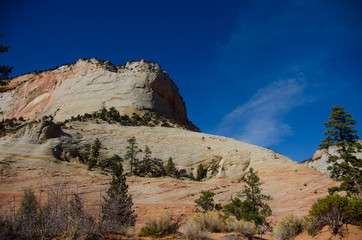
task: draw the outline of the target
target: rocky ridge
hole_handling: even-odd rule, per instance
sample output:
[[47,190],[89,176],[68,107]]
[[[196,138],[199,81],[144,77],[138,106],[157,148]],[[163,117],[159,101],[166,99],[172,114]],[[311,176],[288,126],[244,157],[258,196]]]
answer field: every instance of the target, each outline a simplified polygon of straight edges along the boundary
[[167,74],[158,64],[143,60],[128,62],[123,66],[116,66],[107,61],[93,59],[81,59],[74,64],[67,64],[55,69],[42,72],[26,74],[12,79],[8,86],[0,88],[0,119],[11,118],[40,119],[44,116],[51,115],[55,121],[62,121],[71,117],[96,111],[102,107],[114,107],[122,114],[143,113],[147,111],[151,111],[166,115],[184,124],[188,124],[188,121],[185,104],[179,92],[177,87]]

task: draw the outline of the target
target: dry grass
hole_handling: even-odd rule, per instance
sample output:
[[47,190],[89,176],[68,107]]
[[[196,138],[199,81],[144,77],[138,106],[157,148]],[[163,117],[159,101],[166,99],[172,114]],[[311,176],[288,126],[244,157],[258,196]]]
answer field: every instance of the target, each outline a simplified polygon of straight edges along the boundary
[[146,215],[145,226],[141,231],[141,235],[146,236],[164,236],[177,233],[183,218],[182,215],[181,215],[177,217],[173,217],[173,215],[171,211],[166,209],[163,209],[163,210]]
[[210,235],[210,232],[199,228],[199,226],[195,225],[194,224],[192,221],[188,221],[186,224],[184,234],[187,239],[194,240],[208,240]]
[[190,218],[189,221],[199,228],[204,231],[215,232],[223,232],[227,231],[227,227],[225,221],[220,217],[219,213],[211,212],[207,212],[209,213],[197,213]]
[[228,228],[224,220],[220,217],[219,213],[211,212],[207,213],[197,213],[190,217],[187,222],[185,228],[185,236],[189,239],[209,239],[210,232],[224,232],[228,230]]
[[252,238],[257,232],[256,230],[256,226],[254,222],[250,222],[242,220],[233,220],[228,222],[229,229],[232,231],[238,232],[239,233],[244,237],[248,238]]

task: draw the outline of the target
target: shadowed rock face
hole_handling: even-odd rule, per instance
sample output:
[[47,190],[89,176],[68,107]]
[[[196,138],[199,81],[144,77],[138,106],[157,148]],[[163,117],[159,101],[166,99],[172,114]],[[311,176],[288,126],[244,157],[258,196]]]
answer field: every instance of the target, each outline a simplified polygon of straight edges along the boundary
[[14,118],[37,119],[47,115],[53,115],[55,121],[61,121],[77,115],[96,111],[103,107],[114,107],[122,114],[141,113],[148,110],[166,115],[180,122],[187,124],[188,120],[184,101],[180,95],[177,87],[169,77],[166,72],[162,71],[158,64],[143,60],[136,62],[129,62],[124,66],[115,66],[108,62],[104,62],[96,59],[82,59],[72,65],[64,65],[56,69],[47,71],[37,74],[33,73],[14,78],[7,87],[1,89],[0,96],[0,110],[3,118]]

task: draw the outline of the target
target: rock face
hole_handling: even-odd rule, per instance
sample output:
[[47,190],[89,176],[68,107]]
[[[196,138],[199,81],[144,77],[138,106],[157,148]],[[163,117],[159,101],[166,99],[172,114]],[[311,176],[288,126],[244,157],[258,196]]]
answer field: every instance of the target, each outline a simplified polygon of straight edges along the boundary
[[[97,137],[102,143],[101,158],[105,159],[117,154],[123,158],[128,144],[127,140],[134,136],[137,140],[138,145],[142,150],[147,145],[152,152],[152,158],[164,160],[164,167],[171,156],[178,169],[195,174],[200,163],[208,170],[208,178],[223,178],[239,180],[243,177],[248,168],[253,167],[261,173],[271,174],[281,170],[294,171],[303,170],[314,171],[286,157],[264,148],[224,137],[188,131],[181,129],[161,127],[138,127],[120,126],[116,124],[84,122],[69,122],[63,126],[61,130],[51,124],[39,123],[32,124],[20,130],[15,135],[3,137],[0,143],[0,149],[3,154],[14,154],[25,153],[30,157],[38,157],[56,160],[64,160],[77,163],[77,157],[86,144],[92,144]],[[124,160],[123,165],[126,172],[130,170],[130,163]],[[139,160],[143,160],[143,152],[137,155]]]
[[38,119],[47,115],[52,115],[55,121],[62,121],[78,114],[91,113],[103,107],[114,107],[122,114],[141,113],[148,110],[169,116],[177,121],[187,124],[188,120],[184,101],[180,95],[177,87],[169,77],[166,72],[162,71],[158,64],[143,60],[135,62],[129,62],[124,66],[114,66],[110,62],[93,59],[82,59],[71,65],[64,65],[56,69],[43,72],[38,74],[34,73],[24,75],[13,79],[7,87],[1,89],[0,96],[0,118],[13,118]]
[[[336,146],[332,146],[327,149],[318,149],[313,156],[314,157],[305,161],[301,162],[301,164],[307,166],[320,172],[324,174],[329,175],[330,171],[327,169],[330,164],[326,163],[330,155],[339,155],[338,153],[338,149]],[[360,152],[355,155],[360,159],[362,159],[362,153]],[[362,141],[359,142],[362,143]]]

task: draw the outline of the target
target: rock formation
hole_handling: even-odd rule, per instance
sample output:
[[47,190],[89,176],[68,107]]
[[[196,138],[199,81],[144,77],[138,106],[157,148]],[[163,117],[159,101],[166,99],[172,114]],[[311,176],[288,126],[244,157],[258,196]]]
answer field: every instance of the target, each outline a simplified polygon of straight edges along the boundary
[[[339,155],[337,146],[333,146],[326,149],[318,149],[314,154],[312,158],[304,161],[299,164],[301,164],[307,166],[320,172],[329,176],[330,172],[328,169],[329,163],[328,165],[327,161],[330,155]],[[362,152],[360,152],[355,154],[360,159],[362,159]],[[362,141],[359,142],[362,143]]]
[[62,66],[58,68],[38,73],[31,73],[12,79],[9,85],[0,89],[0,118],[13,118],[38,119],[47,115],[52,115],[55,121],[62,121],[78,114],[90,113],[103,107],[114,107],[122,114],[140,113],[148,110],[166,115],[184,124],[188,123],[185,104],[175,84],[169,77],[166,72],[162,71],[159,65],[145,60],[129,62],[124,66],[114,66],[110,62],[93,59],[81,59],[74,64]]
[[[0,213],[7,210],[7,203],[12,201],[14,195],[19,196],[23,187],[33,187],[36,191],[43,185],[52,186],[53,182],[61,180],[71,184],[70,188],[75,189],[94,202],[93,208],[98,210],[99,190],[104,193],[110,178],[97,168],[93,171],[87,171],[87,166],[78,162],[77,157],[86,144],[92,143],[98,137],[102,143],[101,154],[102,159],[110,157],[117,154],[123,158],[127,144],[127,139],[134,136],[137,140],[139,147],[145,150],[145,144],[151,149],[153,158],[162,159],[164,166],[170,156],[177,167],[189,173],[196,170],[200,163],[208,170],[208,180],[200,182],[185,180],[178,180],[171,178],[148,178],[132,177],[128,178],[130,192],[134,198],[137,213],[141,219],[147,212],[167,207],[178,213],[191,214],[194,207],[194,200],[198,198],[201,191],[210,190],[216,193],[215,199],[218,203],[227,204],[242,188],[243,183],[239,181],[250,167],[258,170],[261,180],[265,182],[263,186],[263,193],[271,195],[275,199],[270,202],[273,213],[273,219],[277,219],[288,212],[301,216],[307,215],[310,207],[316,200],[325,196],[329,187],[336,185],[329,177],[270,150],[228,138],[174,128],[158,127],[142,127],[120,126],[116,124],[84,122],[70,122],[63,125],[61,131],[50,124],[35,123],[19,130],[16,134],[6,136],[0,139],[0,168],[3,172],[0,176],[0,194],[4,208],[0,209]],[[121,162],[127,173],[130,168],[129,162]],[[137,157],[142,160],[144,154],[140,153]],[[137,223],[142,226],[142,221]]]
[[[152,152],[152,157],[166,163],[171,156],[177,168],[182,170],[183,174],[196,173],[197,167],[201,164],[206,168],[208,181],[198,182],[165,178],[142,178],[133,176],[127,179],[130,185],[130,191],[134,198],[139,216],[143,216],[149,209],[170,207],[180,211],[184,210],[190,214],[194,206],[194,202],[201,190],[211,190],[216,192],[215,199],[224,205],[235,197],[243,184],[239,182],[251,166],[259,172],[260,177],[265,183],[264,187],[265,193],[274,196],[271,206],[276,218],[287,212],[293,212],[299,215],[306,215],[312,203],[327,194],[327,189],[337,184],[324,175],[270,150],[233,139],[169,127],[123,126],[102,120],[70,121],[58,125],[44,119],[40,122],[19,123],[15,130],[0,139],[0,209],[12,201],[14,195],[18,196],[24,187],[42,188],[42,181],[49,187],[56,176],[72,184],[78,184],[77,189],[95,203],[99,202],[99,191],[103,191],[109,183],[109,177],[99,169],[88,171],[85,165],[79,163],[80,152],[97,138],[101,141],[100,159],[110,158],[115,154],[124,157],[128,138],[135,137],[140,148],[145,149],[146,144]],[[188,123],[185,105],[175,85],[157,64],[144,61],[128,63],[124,66],[117,66],[94,59],[89,59],[37,74],[33,73],[14,78],[8,86],[1,88],[0,99],[2,118],[23,117],[27,119],[38,119],[51,114],[55,122],[64,120],[80,114],[91,113],[103,107],[114,107],[122,114],[147,111],[152,111],[168,115],[178,121]],[[131,169],[128,161],[121,162],[126,172]],[[99,205],[95,205],[91,208],[99,209]],[[139,159],[144,156],[140,152]]]

